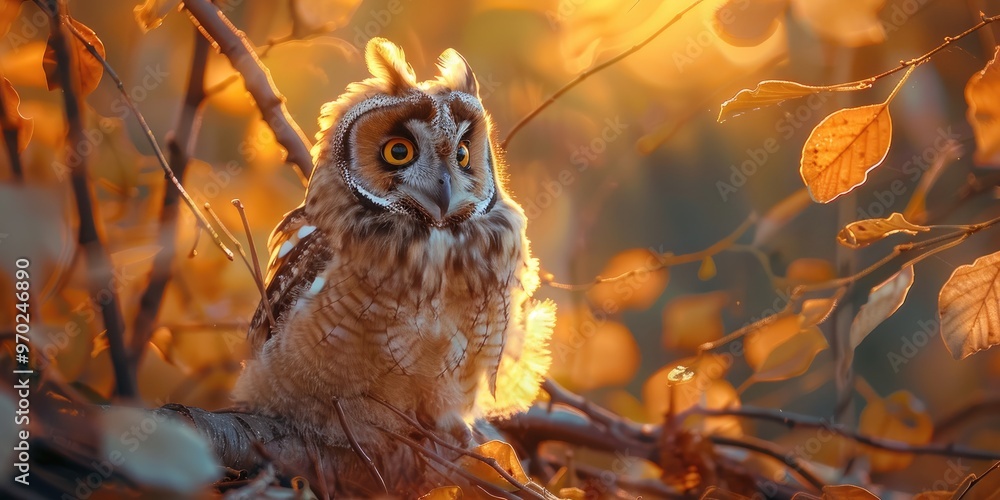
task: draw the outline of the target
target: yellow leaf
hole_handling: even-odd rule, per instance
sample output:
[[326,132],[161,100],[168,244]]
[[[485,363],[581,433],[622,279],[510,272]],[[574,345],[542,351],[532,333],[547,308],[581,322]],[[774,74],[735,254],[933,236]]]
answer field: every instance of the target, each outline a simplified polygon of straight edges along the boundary
[[800,328],[807,328],[818,325],[827,319],[833,311],[840,299],[846,292],[846,288],[842,287],[837,290],[833,296],[826,298],[804,300],[800,313]]
[[992,347],[1000,342],[1000,252],[978,258],[973,264],[957,267],[941,290],[938,303],[942,337],[950,353],[957,359],[963,359],[976,352]]
[[968,82],[965,89],[965,97],[968,105],[967,118],[973,129],[976,145],[974,159],[977,164],[991,164],[995,166],[1000,166],[1000,64],[996,63],[1000,55],[1000,47],[997,47],[994,57],[987,63],[983,70],[973,75]]
[[[103,65],[89,52],[84,43],[79,40],[74,34],[68,34],[68,45],[73,54],[71,58],[74,62],[78,77],[79,86],[83,96],[88,95],[96,89],[103,75]],[[47,44],[42,63],[45,72],[48,89],[53,90],[60,87],[60,78],[57,70],[62,71],[67,68],[57,68],[57,61],[55,51],[50,37]],[[76,28],[85,40],[92,45],[102,58],[106,57],[103,43],[90,28],[75,19],[71,19],[72,26]]]
[[457,486],[445,486],[439,487],[433,489],[426,494],[421,496],[419,500],[458,500],[464,497],[463,490]]
[[664,366],[647,379],[642,388],[642,399],[651,417],[659,421],[667,411],[681,412],[700,402],[714,382],[721,381],[732,364],[732,358],[720,355],[705,354],[698,357],[685,358]]
[[827,485],[823,487],[823,500],[879,500],[879,497],[875,495],[866,489],[855,485]]
[[886,0],[793,0],[794,12],[815,32],[822,37],[848,47],[856,47],[884,42],[886,33],[878,14]]
[[887,102],[863,107],[842,109],[830,115],[814,128],[802,151],[800,174],[813,199],[821,203],[827,203],[863,184],[866,180],[868,172],[881,164],[888,152],[891,143],[892,127]]
[[716,276],[717,270],[716,265],[712,257],[707,257],[703,259],[698,271],[698,275],[699,279],[703,281],[707,281],[711,279]]
[[614,256],[607,264],[600,274],[601,278],[620,278],[610,282],[598,284],[588,291],[587,296],[592,305],[609,314],[615,314],[624,309],[646,310],[659,298],[666,286],[669,278],[668,270],[660,267],[660,257],[650,250],[637,248],[624,251]]
[[852,323],[850,333],[850,346],[853,350],[864,340],[871,331],[894,313],[904,302],[908,292],[914,282],[914,269],[912,265],[901,270],[885,281],[872,288],[867,303],[860,308]]
[[903,233],[914,235],[922,231],[930,231],[928,227],[910,223],[901,213],[893,213],[888,218],[860,220],[850,223],[839,232],[837,238],[838,242],[845,246],[852,248],[859,248],[867,246],[892,234]]
[[669,349],[679,348],[684,349],[694,349],[703,343],[712,341],[722,337],[725,333],[725,327],[722,320],[721,311],[729,303],[729,295],[724,292],[714,292],[705,294],[693,295],[671,300],[664,309],[663,316],[663,346]]
[[147,32],[158,27],[166,16],[172,11],[177,9],[181,0],[146,0],[143,4],[134,8],[133,11],[136,20],[143,32]]
[[19,108],[20,102],[19,96],[13,86],[7,78],[2,78],[0,90],[2,93],[2,100],[4,108],[6,123],[13,127],[19,128],[18,135],[18,151],[23,151],[27,146],[32,135],[34,121],[21,115]]
[[[522,485],[527,485],[530,481],[524,472],[513,448],[508,443],[497,440],[493,440],[476,447],[472,452],[488,458],[493,458],[511,477]],[[494,469],[485,463],[468,456],[463,456],[456,461],[460,467],[480,479],[509,492],[517,491],[521,488],[510,483]]]
[[[869,403],[861,413],[859,420],[859,430],[861,434],[879,437],[886,440],[891,440],[913,445],[924,445],[930,441],[933,431],[933,423],[923,403],[912,394],[905,390],[896,392],[883,399],[877,399]],[[903,469],[909,466],[913,459],[913,455],[865,447],[865,452],[869,457],[873,472],[885,472]]]
[[723,40],[732,45],[745,47],[758,45],[772,35],[780,24],[780,17],[788,5],[789,0],[729,0],[714,12],[712,19],[712,27],[716,34]]
[[799,258],[790,263],[786,272],[786,279],[790,286],[794,286],[812,284],[825,282],[836,278],[836,273],[832,263],[824,259],[810,258]]
[[784,380],[798,376],[806,372],[817,354],[828,347],[828,343],[820,330],[814,326],[800,331],[788,340],[776,346],[761,363],[752,377],[755,381],[777,381]]
[[803,97],[826,91],[849,91],[869,88],[870,84],[860,84],[844,86],[810,86],[791,81],[777,80],[766,80],[758,83],[754,89],[742,89],[733,97],[722,103],[718,119],[720,123],[728,119],[759,108],[779,103],[786,100]]
[[754,371],[758,371],[774,349],[794,336],[801,330],[800,319],[797,315],[789,315],[775,320],[747,334],[744,340],[744,357],[748,364]]
[[561,488],[558,492],[558,496],[563,499],[574,500],[585,500],[587,496],[585,491],[579,488],[573,487],[569,487],[567,488]]

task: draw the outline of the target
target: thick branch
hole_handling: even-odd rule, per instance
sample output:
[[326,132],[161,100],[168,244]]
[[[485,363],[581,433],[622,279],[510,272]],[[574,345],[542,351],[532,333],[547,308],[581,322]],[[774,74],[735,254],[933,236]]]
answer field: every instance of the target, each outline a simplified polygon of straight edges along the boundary
[[238,30],[220,10],[208,0],[186,0],[183,5],[198,23],[203,34],[211,39],[242,76],[246,86],[262,114],[265,121],[273,131],[277,140],[288,152],[288,160],[296,167],[304,184],[312,173],[312,163],[309,151],[311,144],[287,110],[284,103],[284,98],[276,88],[268,70],[260,61],[252,46],[242,31]]
[[[167,284],[172,276],[172,266],[176,251],[176,239],[180,192],[173,183],[166,183],[159,222],[158,245],[163,249],[155,256],[147,286],[140,299],[139,310],[134,322],[130,348],[133,370],[139,365],[146,346],[153,333]],[[179,180],[183,180],[200,127],[200,116],[205,97],[204,78],[209,46],[209,42],[196,32],[189,80],[177,125],[167,140],[169,155],[169,166]]]
[[114,369],[117,395],[124,398],[134,398],[137,394],[136,383],[129,365],[124,341],[125,327],[116,288],[107,284],[113,283],[111,262],[97,226],[98,210],[90,182],[85,149],[75,147],[87,141],[83,131],[83,107],[79,89],[78,76],[69,69],[79,67],[71,62],[76,55],[69,50],[69,35],[62,21],[65,5],[62,1],[49,0],[47,12],[50,17],[51,43],[55,53],[61,86],[63,93],[66,117],[69,126],[66,163],[69,167],[71,184],[80,220],[78,238],[78,244],[84,249],[88,266],[90,295],[101,311]]

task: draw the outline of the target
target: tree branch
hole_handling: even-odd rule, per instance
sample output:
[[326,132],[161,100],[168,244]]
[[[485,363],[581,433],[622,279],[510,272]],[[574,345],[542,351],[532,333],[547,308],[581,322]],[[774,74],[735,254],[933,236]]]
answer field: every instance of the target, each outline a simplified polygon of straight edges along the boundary
[[[133,369],[137,369],[149,340],[152,336],[167,285],[173,274],[172,268],[176,250],[176,238],[179,209],[180,192],[173,184],[167,183],[164,190],[159,222],[158,245],[163,249],[155,256],[148,283],[140,299],[139,309],[133,324],[130,350]],[[170,168],[180,181],[184,178],[200,126],[200,116],[205,97],[204,79],[209,47],[209,42],[196,31],[189,79],[181,111],[176,127],[168,136],[167,141]]]
[[[48,0],[47,12],[50,21],[51,43],[55,53],[68,126],[66,163],[69,167],[71,184],[80,221],[78,237],[78,244],[84,249],[88,265],[90,294],[96,305],[100,308],[111,355],[116,383],[115,394],[123,398],[134,398],[137,394],[136,382],[128,362],[128,355],[124,344],[125,327],[117,291],[109,284],[113,282],[112,265],[97,225],[98,207],[94,202],[93,188],[90,183],[87,159],[84,149],[75,146],[88,141],[83,132],[83,105],[79,90],[78,75],[69,69],[78,67],[71,63],[76,56],[69,49],[69,33],[62,22],[65,12],[65,0]],[[105,295],[108,300],[100,300]]]
[[242,31],[238,30],[220,10],[208,0],[186,0],[182,5],[197,22],[203,35],[210,38],[216,46],[229,60],[232,65],[243,77],[247,89],[253,98],[265,121],[273,131],[277,140],[288,152],[288,159],[296,168],[304,185],[312,173],[312,161],[309,151],[311,144],[289,113],[284,105],[284,98],[276,88],[268,70],[260,61],[251,44]]

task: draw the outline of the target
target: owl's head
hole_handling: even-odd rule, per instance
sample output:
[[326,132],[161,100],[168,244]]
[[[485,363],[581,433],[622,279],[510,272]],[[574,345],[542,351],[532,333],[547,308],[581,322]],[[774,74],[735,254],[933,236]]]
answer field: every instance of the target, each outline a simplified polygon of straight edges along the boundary
[[499,161],[492,141],[490,120],[480,100],[477,80],[465,59],[453,49],[446,50],[438,59],[439,76],[419,83],[401,48],[384,39],[374,38],[367,44],[365,58],[371,78],[350,85],[339,99],[324,106],[320,116],[321,131],[312,153],[317,167],[311,181],[305,205],[323,203],[324,197],[341,196],[345,188],[354,198],[349,200],[368,215],[377,215],[438,228],[451,227],[489,213],[503,195]]

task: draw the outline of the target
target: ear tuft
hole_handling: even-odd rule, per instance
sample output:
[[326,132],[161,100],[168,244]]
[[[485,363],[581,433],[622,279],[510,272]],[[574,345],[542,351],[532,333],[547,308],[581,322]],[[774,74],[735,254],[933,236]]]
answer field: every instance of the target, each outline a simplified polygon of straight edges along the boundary
[[367,44],[365,54],[366,64],[370,73],[376,78],[383,81],[387,87],[386,92],[393,95],[398,95],[417,86],[415,74],[411,66],[406,62],[404,53],[400,47],[383,38],[372,38]]
[[478,97],[479,91],[479,86],[475,76],[465,58],[453,49],[449,48],[439,56],[437,66],[439,67],[441,75],[439,79],[444,85],[454,91],[460,91]]

